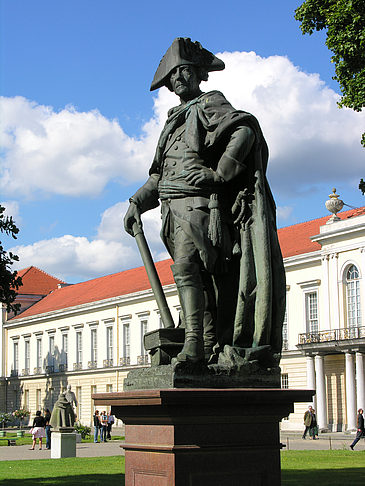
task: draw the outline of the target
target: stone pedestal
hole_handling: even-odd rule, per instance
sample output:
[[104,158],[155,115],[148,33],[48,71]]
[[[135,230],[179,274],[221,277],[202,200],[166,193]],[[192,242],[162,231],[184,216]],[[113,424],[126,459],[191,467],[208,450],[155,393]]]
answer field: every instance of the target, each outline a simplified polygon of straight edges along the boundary
[[111,405],[113,414],[125,423],[126,486],[220,486],[224,485],[277,486],[281,485],[279,421],[293,411],[294,402],[311,402],[314,391],[307,390],[254,389],[175,389],[145,390],[92,395],[96,406]]
[[51,458],[55,458],[76,457],[76,434],[73,428],[61,428],[57,431],[52,432],[52,437]]

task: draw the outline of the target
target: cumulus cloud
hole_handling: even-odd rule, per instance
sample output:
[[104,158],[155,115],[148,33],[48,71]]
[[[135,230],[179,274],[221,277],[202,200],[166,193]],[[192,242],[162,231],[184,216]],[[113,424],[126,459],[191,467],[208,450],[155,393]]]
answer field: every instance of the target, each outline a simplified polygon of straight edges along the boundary
[[19,204],[17,201],[9,200],[8,201],[0,202],[0,205],[5,208],[4,214],[5,218],[7,216],[12,217],[18,227],[21,220],[21,218],[19,212]]
[[[14,247],[10,250],[19,256],[19,261],[16,265],[17,270],[31,265],[38,266],[49,273],[69,282],[93,278],[142,265],[135,240],[125,232],[121,225],[122,218],[128,207],[129,202],[120,202],[109,208],[102,214],[100,223],[95,238],[89,239],[85,237],[66,235],[56,238],[42,240],[30,245],[20,245]],[[160,217],[159,208],[142,215],[145,234],[155,261],[169,257],[159,237]]]
[[[365,119],[365,114],[346,109],[339,110],[336,104],[339,96],[326,86],[317,74],[309,74],[302,71],[285,57],[277,56],[263,58],[252,52],[218,53],[226,64],[226,69],[218,73],[211,73],[208,83],[203,83],[203,90],[220,89],[236,108],[252,112],[259,119],[270,148],[271,160],[269,167],[269,176],[276,189],[288,195],[331,177],[350,181],[357,179],[363,168],[363,151],[359,142]],[[0,187],[4,194],[12,195],[21,193],[36,198],[46,193],[54,193],[69,196],[93,196],[101,193],[109,181],[118,181],[124,185],[144,180],[154,152],[157,139],[166,117],[167,110],[177,102],[176,96],[163,87],[154,99],[154,115],[141,129],[141,134],[138,138],[128,137],[117,120],[109,120],[96,110],[82,113],[69,106],[57,113],[52,107],[42,106],[21,97],[1,99],[3,152],[0,164]],[[351,161],[344,171],[344,162]]]

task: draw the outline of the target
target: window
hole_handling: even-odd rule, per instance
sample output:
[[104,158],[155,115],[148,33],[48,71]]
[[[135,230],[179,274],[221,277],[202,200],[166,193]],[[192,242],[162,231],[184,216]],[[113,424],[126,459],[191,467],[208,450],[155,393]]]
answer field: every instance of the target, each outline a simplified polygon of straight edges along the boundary
[[26,410],[29,410],[29,390],[27,389],[25,390],[24,391],[24,403],[23,405]]
[[148,321],[147,319],[143,319],[140,321],[141,329],[141,355],[143,356],[147,354],[147,353],[144,347],[144,336],[148,331]]
[[37,389],[36,392],[36,411],[41,410],[42,407],[41,402],[41,389]]
[[113,385],[111,384],[107,384],[106,387],[106,392],[110,393],[113,392]]
[[289,387],[288,373],[283,373],[282,375],[281,373],[281,388],[286,389],[290,388]]
[[49,366],[53,366],[54,364],[55,346],[55,339],[54,335],[50,335],[49,338],[49,353],[48,364]]
[[107,337],[106,335],[107,345],[107,359],[111,361],[113,360],[113,327],[110,326],[106,328]]
[[95,363],[97,362],[97,330],[98,329],[94,328],[92,329],[91,330],[91,361]]
[[130,358],[130,327],[129,323],[125,323],[123,326],[123,353],[125,358]]
[[355,265],[351,265],[347,272],[346,277],[346,290],[347,312],[347,325],[349,328],[360,327],[361,325],[361,318],[360,295],[360,286],[359,273],[357,268]]
[[282,333],[283,345],[283,350],[288,350],[288,317],[287,308],[286,306],[285,313],[283,323]]
[[82,362],[82,331],[77,331],[76,334],[76,362],[77,364],[81,364]]
[[62,351],[63,363],[66,367],[67,369],[68,359],[68,334],[64,333],[66,334],[62,334]]
[[39,337],[37,339],[37,348],[36,363],[39,373],[42,367],[42,339],[43,338]]
[[30,340],[28,339],[24,341],[25,351],[25,355],[24,368],[29,371],[30,367]]
[[82,394],[81,390],[82,390],[81,386],[77,386],[76,389],[77,410],[77,414],[78,420],[81,420],[82,408],[82,402],[81,397],[82,399]]
[[318,327],[318,295],[316,291],[314,292],[310,292],[306,293],[306,322],[307,332],[312,334],[318,333],[319,328]]
[[14,372],[18,372],[19,368],[19,345],[18,341],[14,341],[13,346],[13,368]]

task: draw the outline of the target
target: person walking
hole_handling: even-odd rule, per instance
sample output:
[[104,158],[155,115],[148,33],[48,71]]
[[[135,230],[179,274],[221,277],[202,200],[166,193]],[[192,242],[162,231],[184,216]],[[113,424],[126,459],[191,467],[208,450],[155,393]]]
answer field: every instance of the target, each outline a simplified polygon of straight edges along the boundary
[[94,443],[98,443],[98,436],[100,430],[100,440],[101,438],[101,424],[99,412],[98,410],[95,410],[94,417],[93,415],[94,434]]
[[312,424],[313,416],[313,410],[312,406],[309,406],[307,411],[305,412],[304,417],[304,421],[305,429],[303,433],[302,439],[306,439],[306,436],[307,434],[310,430]]
[[107,426],[107,439],[111,440],[111,435],[112,425],[113,425],[115,421],[114,417],[111,413],[111,411],[110,409],[108,413]]
[[37,437],[39,440],[39,450],[42,450],[42,440],[45,436],[46,438],[45,429],[45,420],[43,416],[42,417],[41,412],[40,410],[36,412],[36,416],[33,421],[33,426],[31,430],[33,442],[31,447],[30,450],[34,450],[36,445]]
[[44,417],[45,423],[46,443],[46,449],[49,450],[51,449],[51,427],[50,423],[51,417],[51,413],[49,409],[47,409],[46,408]]
[[101,426],[102,424],[101,433],[100,442],[106,442],[107,440],[106,436],[107,432],[108,418],[106,411],[103,411],[101,415]]
[[364,418],[363,413],[363,409],[360,408],[358,411],[357,422],[357,432],[356,436],[354,440],[350,446],[351,450],[354,450],[354,447],[360,439],[360,438],[365,436]]
[[317,440],[318,438],[318,428],[315,411],[312,407],[312,420],[309,431],[309,434],[312,438],[312,440]]

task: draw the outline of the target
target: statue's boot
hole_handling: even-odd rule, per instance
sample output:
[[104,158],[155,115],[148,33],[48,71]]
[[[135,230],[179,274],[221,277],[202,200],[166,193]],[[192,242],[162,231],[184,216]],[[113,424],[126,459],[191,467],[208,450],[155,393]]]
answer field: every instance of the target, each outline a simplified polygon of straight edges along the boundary
[[178,293],[184,316],[185,326],[185,339],[183,349],[177,356],[177,361],[196,363],[204,360],[203,327],[203,321],[205,304],[205,300],[199,265],[191,263],[173,264],[171,267],[177,287]]

